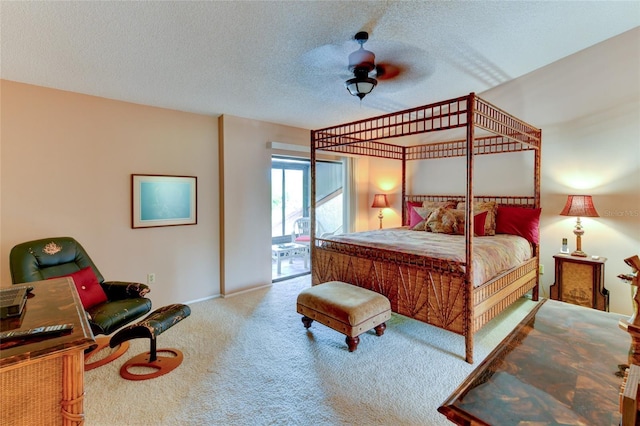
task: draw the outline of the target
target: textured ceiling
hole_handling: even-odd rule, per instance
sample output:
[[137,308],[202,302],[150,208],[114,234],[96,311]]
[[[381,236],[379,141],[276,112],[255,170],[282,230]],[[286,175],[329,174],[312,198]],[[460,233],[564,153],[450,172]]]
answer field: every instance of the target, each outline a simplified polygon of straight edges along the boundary
[[[222,2],[99,2],[14,2],[0,1],[0,73],[5,79],[132,102],[210,115],[228,114],[311,129],[323,127],[476,92],[482,92],[640,25],[640,2],[571,1],[417,2],[242,1]],[[371,33],[365,47],[375,53],[377,62],[391,62],[403,71],[396,80],[381,80],[373,92],[361,102],[348,94],[343,83],[349,76],[347,55],[359,47],[352,36],[361,29]]]

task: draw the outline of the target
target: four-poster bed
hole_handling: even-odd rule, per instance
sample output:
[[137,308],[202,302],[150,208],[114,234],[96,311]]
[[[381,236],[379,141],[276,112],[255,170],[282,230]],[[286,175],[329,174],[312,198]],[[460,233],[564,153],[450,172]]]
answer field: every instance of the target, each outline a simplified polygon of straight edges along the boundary
[[[315,171],[317,151],[374,157],[397,160],[402,163],[402,211],[403,225],[408,225],[409,203],[440,202],[457,202],[460,228],[455,236],[462,245],[456,258],[421,254],[415,250],[406,251],[374,245],[361,244],[348,240],[312,237],[312,285],[336,280],[374,290],[388,297],[395,312],[465,336],[466,361],[473,364],[473,334],[518,298],[531,291],[533,300],[538,300],[538,230],[529,240],[530,256],[480,283],[474,281],[479,264],[475,258],[480,249],[480,239],[489,237],[474,237],[474,208],[482,202],[495,206],[493,212],[525,209],[540,212],[540,159],[541,131],[501,110],[471,93],[462,97],[355,122],[311,131],[311,226],[311,235],[315,237]],[[474,155],[511,153],[529,151],[533,153],[533,187],[530,194],[521,196],[475,195],[473,191]],[[410,161],[466,156],[466,195],[407,195],[406,164]],[[453,129],[466,129],[466,139],[407,146],[380,142],[382,140]]]

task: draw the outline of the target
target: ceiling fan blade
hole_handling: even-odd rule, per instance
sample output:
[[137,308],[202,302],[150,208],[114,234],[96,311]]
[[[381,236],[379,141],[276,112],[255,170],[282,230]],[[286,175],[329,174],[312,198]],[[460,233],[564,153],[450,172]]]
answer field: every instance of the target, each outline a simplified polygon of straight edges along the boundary
[[407,69],[406,65],[401,64],[381,63],[376,64],[376,78],[381,81],[391,80],[399,76],[404,73]]

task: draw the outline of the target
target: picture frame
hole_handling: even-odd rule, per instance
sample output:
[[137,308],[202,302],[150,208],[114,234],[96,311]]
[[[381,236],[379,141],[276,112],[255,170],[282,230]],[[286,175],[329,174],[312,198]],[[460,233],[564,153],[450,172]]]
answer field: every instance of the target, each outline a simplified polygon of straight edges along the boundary
[[197,225],[197,177],[193,176],[159,175],[147,174],[131,174],[132,218],[131,228],[142,228],[187,225]]

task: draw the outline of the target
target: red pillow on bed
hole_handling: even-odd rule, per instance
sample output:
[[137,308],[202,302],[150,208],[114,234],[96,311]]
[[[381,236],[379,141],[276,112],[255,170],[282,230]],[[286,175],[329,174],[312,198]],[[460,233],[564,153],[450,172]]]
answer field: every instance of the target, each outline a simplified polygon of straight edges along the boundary
[[496,233],[517,235],[522,237],[535,244],[539,244],[539,220],[541,212],[541,208],[533,209],[518,207],[499,207],[497,212],[496,225]]
[[474,215],[474,235],[477,236],[485,236],[485,225],[488,213],[488,211],[484,211]]
[[[484,211],[474,215],[474,236],[485,236],[485,225],[488,211]],[[455,213],[457,221],[456,232],[454,232],[458,235],[464,235],[465,219],[466,219],[464,210],[454,209],[456,210],[451,210]]]

